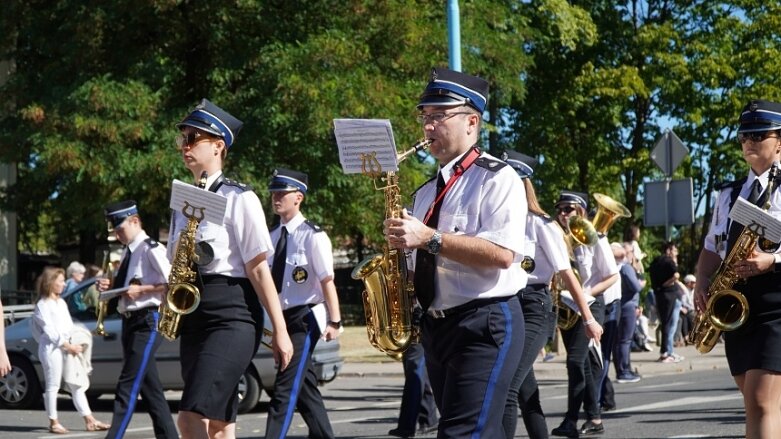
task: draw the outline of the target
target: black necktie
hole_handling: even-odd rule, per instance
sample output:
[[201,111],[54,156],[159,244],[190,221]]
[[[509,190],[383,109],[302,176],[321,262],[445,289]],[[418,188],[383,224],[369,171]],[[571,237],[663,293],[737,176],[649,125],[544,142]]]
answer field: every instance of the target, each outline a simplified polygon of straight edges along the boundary
[[282,284],[286,260],[286,248],[288,232],[284,226],[282,226],[280,236],[275,248],[274,260],[272,268],[272,275],[278,294],[281,294],[282,290]]
[[129,262],[131,257],[131,252],[128,247],[122,260],[116,276],[113,283],[113,288],[120,288],[125,286],[125,282],[127,275],[129,266]]
[[748,201],[753,204],[757,205],[760,200],[762,192],[762,188],[758,178],[757,178],[752,185],[751,191],[749,195]]
[[[433,302],[435,291],[435,273],[436,267],[435,256],[424,249],[418,249],[417,252],[414,279],[415,292],[419,302],[425,312]],[[443,199],[440,202],[435,204],[432,212],[427,222],[425,223],[428,227],[437,228],[441,205],[443,204]],[[435,200],[439,197],[445,186],[445,182],[441,172],[438,176]]]

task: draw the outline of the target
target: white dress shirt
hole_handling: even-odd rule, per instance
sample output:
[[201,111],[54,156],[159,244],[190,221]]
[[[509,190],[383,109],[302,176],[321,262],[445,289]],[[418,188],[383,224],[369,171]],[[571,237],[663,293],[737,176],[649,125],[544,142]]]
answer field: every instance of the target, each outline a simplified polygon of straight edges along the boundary
[[[166,284],[170,273],[171,265],[167,257],[165,247],[156,242],[148,241],[148,235],[142,229],[129,244],[123,253],[121,261],[128,256],[128,248],[130,252],[130,259],[124,285],[117,285],[116,288],[128,286],[133,279],[143,285],[154,284]],[[155,293],[151,294],[145,294],[133,301],[125,295],[120,296],[118,307],[119,312],[134,311],[148,307],[159,307],[163,293]]]
[[[200,223],[196,233],[196,242],[207,242],[214,251],[214,261],[200,268],[201,274],[215,274],[238,278],[246,278],[245,264],[264,252],[271,256],[274,251],[266,224],[264,212],[260,201],[254,192],[234,185],[223,183],[215,193],[227,197],[227,207],[223,224],[217,224],[204,220]],[[181,212],[174,212],[174,219],[168,245],[168,258],[173,260],[178,239],[188,220]],[[209,177],[206,188],[222,173],[220,172]]]
[[[518,264],[523,258],[527,208],[525,190],[522,182],[512,168],[488,154],[482,153],[479,157],[489,160],[488,168],[473,163],[458,179],[443,198],[437,229],[444,234],[464,235],[481,238],[510,250],[514,253],[514,263],[507,269],[477,267],[464,264],[438,255],[436,259],[435,295],[430,310],[442,310],[451,308],[479,298],[503,297],[515,294],[527,284],[527,274]],[[416,191],[412,214],[422,221],[436,197],[436,179],[432,179]],[[452,167],[463,155],[440,168],[445,181],[449,180]],[[417,251],[426,251],[421,249],[413,251],[411,262],[413,271]]]
[[[287,223],[283,224],[271,231],[271,239],[275,246],[280,237],[282,228],[286,227],[288,234],[286,245],[286,261],[279,298],[284,310],[300,305],[324,303],[324,298],[321,281],[334,276],[332,246],[326,233],[320,229],[306,222],[304,216],[300,213]],[[274,259],[283,255],[273,255],[269,260],[269,265],[273,267]]]
[[535,262],[535,268],[529,275],[528,284],[549,284],[555,274],[571,267],[562,229],[550,218],[546,218],[530,212],[527,216],[526,239],[526,250],[525,255],[533,258]]

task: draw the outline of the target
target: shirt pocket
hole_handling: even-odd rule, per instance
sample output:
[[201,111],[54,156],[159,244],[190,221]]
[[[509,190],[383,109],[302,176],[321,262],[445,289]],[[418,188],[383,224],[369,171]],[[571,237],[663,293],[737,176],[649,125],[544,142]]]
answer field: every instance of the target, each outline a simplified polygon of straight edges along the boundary
[[476,215],[465,213],[456,213],[442,212],[438,224],[437,229],[445,233],[460,234],[464,234],[474,236],[477,230],[477,226]]

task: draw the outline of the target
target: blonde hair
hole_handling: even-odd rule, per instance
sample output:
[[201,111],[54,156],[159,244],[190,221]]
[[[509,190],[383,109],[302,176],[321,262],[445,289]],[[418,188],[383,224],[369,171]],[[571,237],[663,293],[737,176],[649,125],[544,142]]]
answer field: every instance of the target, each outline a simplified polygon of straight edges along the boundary
[[49,298],[52,295],[55,282],[58,276],[62,276],[65,277],[65,272],[62,268],[56,267],[46,267],[36,280],[35,289],[38,294],[38,300]]
[[545,217],[549,216],[541,207],[538,201],[534,187],[529,178],[524,178],[522,179],[526,192],[526,196],[528,207],[528,211],[535,214]]

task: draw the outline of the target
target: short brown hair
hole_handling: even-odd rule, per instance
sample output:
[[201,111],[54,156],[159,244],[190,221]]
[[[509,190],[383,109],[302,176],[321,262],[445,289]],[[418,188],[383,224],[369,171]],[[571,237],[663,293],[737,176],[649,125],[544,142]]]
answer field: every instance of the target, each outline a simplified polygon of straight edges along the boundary
[[58,276],[62,276],[65,277],[65,271],[59,267],[53,267],[46,267],[36,280],[35,288],[38,295],[39,300],[42,299],[48,298],[52,295],[54,283]]

